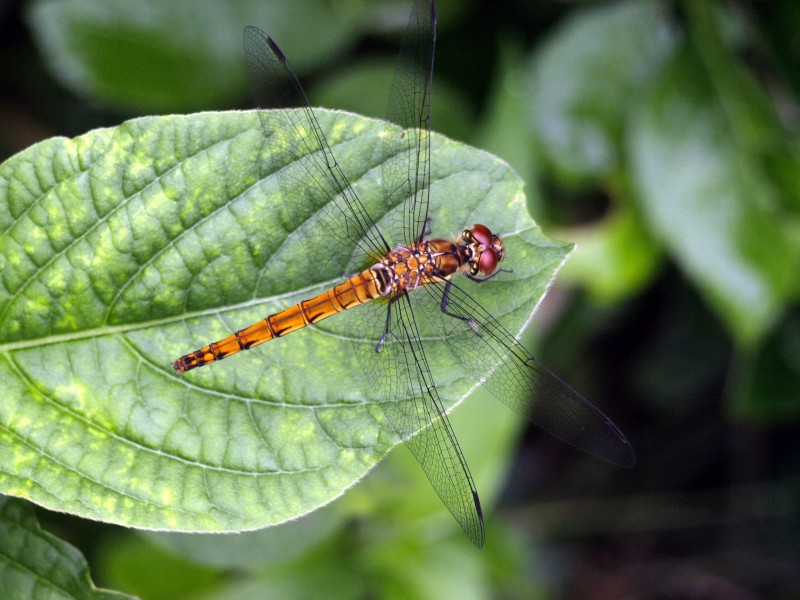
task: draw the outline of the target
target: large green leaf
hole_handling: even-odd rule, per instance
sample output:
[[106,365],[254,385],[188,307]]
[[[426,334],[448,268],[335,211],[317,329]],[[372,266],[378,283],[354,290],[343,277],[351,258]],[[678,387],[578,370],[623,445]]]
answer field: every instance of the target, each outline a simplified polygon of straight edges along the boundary
[[95,588],[90,578],[86,560],[76,548],[42,530],[30,505],[17,499],[0,496],[0,590],[4,599],[50,598],[54,599],[119,600],[132,597],[120,593]]
[[[171,371],[170,360],[314,294],[340,279],[341,272],[327,272],[307,259],[270,170],[266,168],[268,148],[254,111],[140,119],[73,139],[50,139],[16,155],[0,166],[0,376],[6,391],[0,407],[0,491],[28,498],[50,508],[136,527],[190,531],[238,531],[283,522],[331,501],[365,474],[397,440],[382,425],[382,412],[370,399],[337,317],[209,367],[178,376]],[[432,166],[432,221],[435,234],[450,235],[472,222],[484,222],[506,238],[508,262],[515,270],[473,290],[475,297],[515,332],[522,329],[570,246],[546,239],[527,215],[520,181],[505,164],[485,153],[434,135]],[[380,138],[387,124],[342,113],[319,111],[320,121],[344,170],[365,202],[380,217]],[[475,381],[462,373],[443,343],[430,338],[425,346],[444,401],[450,407],[466,395]]]
[[642,225],[641,219],[631,205],[621,205],[592,227],[572,229],[569,237],[575,241],[578,248],[561,273],[562,280],[582,284],[598,302],[607,303],[617,302],[642,290],[658,272],[657,268],[661,261],[663,253]]

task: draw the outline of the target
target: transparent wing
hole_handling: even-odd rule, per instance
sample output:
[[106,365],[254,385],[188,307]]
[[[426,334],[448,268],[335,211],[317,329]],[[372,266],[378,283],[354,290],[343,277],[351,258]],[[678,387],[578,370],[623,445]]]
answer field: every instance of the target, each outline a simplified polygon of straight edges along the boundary
[[[372,352],[364,361],[365,374],[380,398],[390,399],[383,406],[387,418],[420,463],[439,497],[474,544],[479,547],[483,545],[485,533],[480,501],[466,462],[437,392],[422,344],[408,294],[404,294],[392,304],[388,332],[384,313],[376,322],[373,337],[388,334],[381,353]],[[423,239],[428,218],[430,175],[430,108],[436,22],[433,0],[415,0],[404,36],[388,100],[387,119],[401,127],[389,131],[382,143],[382,187],[387,211],[390,215],[389,228],[390,239],[397,245],[408,245]],[[419,430],[419,435],[407,437]]]
[[326,272],[351,273],[364,267],[368,260],[384,255],[390,248],[370,215],[339,166],[293,69],[275,42],[261,30],[251,26],[244,29],[244,51],[256,106],[261,109],[297,107],[293,110],[259,110],[259,115],[273,155],[283,166],[289,158],[289,164],[278,171],[278,179],[283,199],[294,223],[303,223],[298,232],[309,256]]
[[[322,265],[363,265],[364,260],[384,255],[390,248],[339,167],[294,72],[275,42],[255,27],[245,29],[245,53],[256,102],[259,107],[299,106],[299,110],[258,112],[271,148],[279,156],[294,159],[278,173],[281,192],[291,214],[306,224],[300,230],[308,254]],[[391,319],[387,321],[388,302],[371,302],[338,316],[355,341],[354,348],[375,401],[379,403],[390,427],[402,439],[419,462],[437,494],[473,542],[480,547],[484,541],[484,523],[475,485],[435,387],[406,294],[391,304]],[[415,2],[406,38],[399,63],[415,66],[399,68],[391,91],[390,116],[404,126],[423,129],[403,132],[389,144],[392,156],[389,180],[397,191],[383,198],[392,207],[407,203],[397,214],[406,215],[397,221],[398,232],[419,229],[410,238],[404,233],[398,239],[415,239],[422,232],[427,217],[428,143],[428,120],[430,64],[426,68],[427,84],[408,77],[418,76],[420,47],[426,34],[430,39],[422,53],[432,61],[434,26],[432,2]],[[389,323],[390,327],[380,353],[375,350]],[[422,121],[412,115],[422,110],[426,115]],[[424,196],[414,192],[424,189]],[[425,93],[420,105],[419,94]]]
[[[599,410],[540,363],[528,350],[473,298],[454,282],[437,281],[415,291],[413,300],[414,310],[428,321],[444,340],[465,371],[478,379],[484,374],[494,371],[483,386],[506,405],[558,439],[618,466],[629,468],[635,464],[635,455],[631,445],[614,423]],[[450,314],[442,312],[443,305]],[[469,324],[474,324],[477,334]]]
[[422,239],[428,215],[430,168],[430,106],[436,23],[433,0],[416,0],[413,5],[409,22],[404,37],[390,92],[386,118],[402,128],[392,130],[384,137],[382,145],[382,172],[384,199],[388,211],[402,204],[401,210],[393,212],[389,232],[394,243],[398,245],[407,245]]
[[380,352],[375,352],[377,341],[383,336],[387,322],[387,302],[373,302],[344,313],[346,330],[362,340],[357,349],[360,363],[390,427],[404,440],[406,445],[421,465],[434,490],[473,543],[480,548],[483,544],[485,535],[482,511],[473,479],[436,389],[420,338],[408,294],[403,294],[391,304],[391,317],[387,336]]

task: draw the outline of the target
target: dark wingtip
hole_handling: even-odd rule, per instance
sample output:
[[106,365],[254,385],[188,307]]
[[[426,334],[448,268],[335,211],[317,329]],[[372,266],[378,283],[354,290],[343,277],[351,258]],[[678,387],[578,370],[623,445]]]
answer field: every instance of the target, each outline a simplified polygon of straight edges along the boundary
[[275,41],[271,37],[267,36],[267,42],[270,47],[281,62],[286,62],[286,58],[285,56]]
[[479,525],[478,531],[467,532],[470,539],[477,548],[482,548],[485,543],[485,530],[484,517],[479,497],[476,491],[473,489],[472,494]]
[[482,508],[479,497],[476,491],[473,490],[472,493],[475,506],[477,515],[482,523],[484,519]]
[[249,25],[244,28],[244,34],[245,44],[247,44],[248,38],[260,38],[261,40],[265,40],[271,49],[280,61],[285,63],[287,60],[281,49],[273,39],[259,28],[254,26]]

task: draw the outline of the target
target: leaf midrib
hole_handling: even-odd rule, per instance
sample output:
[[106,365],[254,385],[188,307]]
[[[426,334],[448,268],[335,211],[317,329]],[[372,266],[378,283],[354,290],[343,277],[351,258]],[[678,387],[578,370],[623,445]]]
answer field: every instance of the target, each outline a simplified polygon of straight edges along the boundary
[[[0,352],[4,355],[15,351],[42,347],[54,344],[73,342],[158,327],[192,319],[208,316],[217,316],[222,314],[273,303],[298,295],[311,295],[330,288],[334,285],[341,282],[341,277],[336,277],[304,287],[265,297],[251,299],[240,303],[182,313],[162,318],[120,325],[106,325],[74,332],[50,335],[44,338],[37,338],[11,342],[0,343]],[[506,234],[502,234],[503,240],[519,236],[535,227],[529,227]]]
[[61,334],[56,334],[41,338],[12,342],[0,343],[0,352],[5,353],[17,350],[35,348],[48,345],[82,340],[151,328],[205,316],[213,316],[228,312],[249,308],[278,301],[299,294],[311,293],[315,290],[330,286],[339,281],[339,277],[298,289],[266,297],[249,300],[241,303],[183,313],[162,318],[121,325],[105,325],[80,331]]

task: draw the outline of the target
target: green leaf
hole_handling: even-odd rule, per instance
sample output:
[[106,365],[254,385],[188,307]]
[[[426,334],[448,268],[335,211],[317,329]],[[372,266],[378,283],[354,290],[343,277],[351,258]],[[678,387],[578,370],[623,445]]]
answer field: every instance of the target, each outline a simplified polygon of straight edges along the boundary
[[[396,546],[415,554],[420,544],[427,546],[449,543],[460,538],[462,533],[452,526],[452,516],[441,508],[441,500],[429,491],[430,485],[419,465],[409,451],[394,452],[356,488],[347,494],[337,505],[340,513],[348,513],[363,524],[359,529],[359,539],[367,548]],[[527,423],[510,410],[498,409],[498,403],[485,388],[480,388],[449,417],[456,433],[479,492],[484,515],[491,515],[508,477],[509,462],[521,431]],[[493,539],[499,524],[491,517],[487,517],[487,540]]]
[[586,288],[597,301],[608,304],[618,302],[643,290],[657,273],[664,256],[641,222],[640,218],[629,204],[623,204],[600,221],[587,228],[571,230],[566,237],[576,242],[576,250],[561,272],[562,281],[578,283]]
[[[282,157],[271,157],[255,111],[139,119],[72,139],[48,139],[0,165],[0,371],[6,394],[0,409],[0,490],[61,511],[136,527],[189,531],[239,531],[284,522],[332,501],[365,474],[397,440],[382,424],[383,414],[371,399],[340,319],[335,318],[217,364],[180,376],[172,372],[170,360],[328,288],[343,275],[308,262],[272,172]],[[471,286],[475,298],[516,333],[523,328],[570,246],[546,239],[527,215],[521,182],[504,163],[482,152],[434,135],[431,171],[431,217],[435,234],[449,235],[474,222],[484,222],[505,237],[507,261],[515,270],[481,286]],[[320,123],[362,201],[381,218],[379,147],[386,123],[341,113],[318,111]],[[427,340],[428,357],[444,403],[451,408],[471,390],[475,380],[463,374],[442,341]]]
[[54,536],[42,530],[30,505],[20,500],[0,496],[0,565],[0,589],[3,593],[3,597],[8,599],[49,598],[105,600],[132,598],[124,594],[95,588],[90,578],[87,562],[77,549]]
[[732,32],[725,35],[728,30],[735,30],[734,16],[717,4],[685,1],[684,5],[689,21],[692,46],[696,51],[715,93],[721,112],[725,115],[732,136],[739,146],[752,150],[767,150],[774,145],[776,137],[780,135],[779,121],[765,88],[735,57],[736,48],[727,48],[733,45],[737,37]]
[[338,505],[327,506],[315,512],[276,526],[259,530],[233,534],[194,534],[153,532],[144,534],[148,541],[196,563],[241,571],[262,571],[266,568],[279,567],[285,563],[296,560],[312,551],[345,527],[345,521],[349,516],[336,509]]
[[495,71],[496,75],[489,91],[485,115],[476,136],[478,145],[506,160],[525,181],[530,211],[534,215],[539,214],[542,201],[541,193],[538,187],[538,174],[539,168],[533,142],[520,127],[527,117],[527,99],[523,89],[522,48],[518,40],[504,40],[501,50],[499,64]]
[[[701,61],[709,82],[713,87],[718,110],[725,115],[728,129],[739,150],[747,154],[747,159],[763,165],[764,175],[781,191],[770,201],[779,203],[796,215],[800,212],[800,148],[795,125],[786,117],[780,90],[763,84],[764,72],[754,70],[751,61],[744,62],[740,57],[752,51],[763,51],[761,44],[767,41],[759,34],[757,39],[748,39],[746,35],[755,36],[754,30],[739,22],[741,15],[730,14],[724,5],[698,2],[684,2],[689,20],[692,45]],[[794,225],[800,233],[800,219],[794,218]],[[770,53],[770,62],[778,57]]]
[[605,176],[620,165],[622,131],[625,119],[650,80],[657,74],[674,45],[674,35],[662,13],[662,4],[653,1],[629,0],[625,2],[597,6],[574,12],[534,56],[530,71],[530,116],[538,135],[540,149],[544,157],[560,176],[570,179]]
[[698,60],[690,51],[679,55],[632,120],[629,143],[634,181],[639,191],[645,217],[656,234],[741,343],[751,343],[770,327],[782,310],[796,278],[799,254],[796,218],[784,213],[779,201],[779,193],[756,157],[739,144]]
[[[94,553],[93,570],[98,578],[117,588],[128,590],[145,600],[164,600],[204,598],[212,590],[218,589],[225,580],[225,572],[202,565],[163,549],[150,543],[137,532],[130,530],[126,533],[102,537]],[[221,546],[218,551],[221,556],[227,549]],[[207,537],[200,534],[190,536],[196,538]],[[223,537],[211,535],[212,540]]]
[[107,0],[40,0],[30,5],[28,19],[38,46],[52,74],[73,92],[89,100],[119,109],[143,112],[189,111],[229,105],[247,96],[246,76],[242,60],[242,31],[247,24],[265,28],[289,53],[299,70],[318,63],[342,48],[355,28],[353,19],[342,22],[329,3],[322,0],[299,0],[289,3],[278,0],[231,0],[222,3],[211,0],[145,1]]

